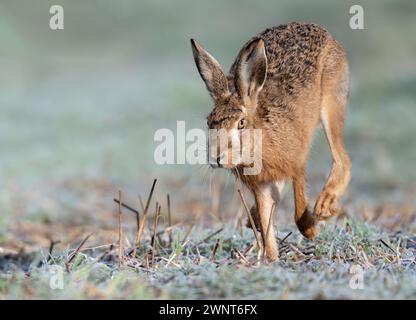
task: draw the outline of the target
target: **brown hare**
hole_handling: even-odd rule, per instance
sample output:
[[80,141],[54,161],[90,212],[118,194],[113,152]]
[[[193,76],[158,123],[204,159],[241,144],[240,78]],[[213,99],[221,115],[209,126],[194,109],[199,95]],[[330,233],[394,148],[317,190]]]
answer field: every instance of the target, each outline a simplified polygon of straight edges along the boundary
[[[208,125],[210,129],[238,130],[243,129],[262,129],[262,169],[257,175],[243,175],[244,163],[236,164],[218,162],[218,166],[233,170],[236,175],[254,195],[255,204],[251,209],[253,217],[257,222],[257,228],[265,235],[273,203],[277,203],[285,181],[291,179],[293,183],[295,206],[295,221],[300,232],[309,239],[313,239],[318,233],[317,223],[336,214],[338,200],[346,191],[350,178],[351,163],[346,151],[343,139],[343,129],[349,91],[348,66],[343,48],[331,35],[327,30],[315,24],[295,22],[267,29],[253,38],[244,45],[232,66],[228,75],[224,73],[218,62],[192,38],[191,42],[194,58],[200,74],[214,102],[214,107],[208,118]],[[332,168],[326,183],[316,202],[313,211],[309,210],[305,192],[305,172],[310,144],[319,122],[322,123],[331,151],[333,160]],[[273,261],[278,259],[278,246],[272,228],[264,240],[267,259]]]

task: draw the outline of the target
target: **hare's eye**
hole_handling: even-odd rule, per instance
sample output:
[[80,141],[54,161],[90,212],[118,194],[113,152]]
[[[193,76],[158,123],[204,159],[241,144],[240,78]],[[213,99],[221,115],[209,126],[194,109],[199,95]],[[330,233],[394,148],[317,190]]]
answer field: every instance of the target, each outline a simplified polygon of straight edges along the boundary
[[245,126],[246,122],[244,118],[240,120],[238,124],[238,129],[243,129]]

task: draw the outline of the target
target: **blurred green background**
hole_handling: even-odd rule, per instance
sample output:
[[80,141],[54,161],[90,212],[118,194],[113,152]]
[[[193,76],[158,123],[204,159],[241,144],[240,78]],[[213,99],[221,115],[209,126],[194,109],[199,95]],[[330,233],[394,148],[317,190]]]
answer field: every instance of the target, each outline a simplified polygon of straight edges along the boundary
[[[297,20],[313,22],[323,25],[344,45],[351,69],[351,96],[346,131],[346,141],[353,163],[352,191],[361,194],[389,195],[393,191],[414,190],[416,154],[416,59],[416,2],[372,0],[360,1],[274,1],[231,1],[91,0],[87,1],[1,0],[0,8],[0,188],[10,189],[15,185],[40,188],[47,183],[87,177],[100,178],[120,184],[147,184],[155,176],[192,177],[199,182],[202,170],[189,166],[157,166],[153,160],[153,133],[160,128],[176,128],[176,120],[187,120],[187,128],[203,127],[212,104],[193,63],[189,38],[197,38],[227,70],[244,42],[267,27]],[[330,152],[323,135],[320,131],[312,149],[309,176],[316,176],[322,184],[330,166]],[[59,4],[64,7],[65,30],[49,30],[49,6]],[[351,30],[349,26],[349,7],[360,3],[364,9],[365,30]]]

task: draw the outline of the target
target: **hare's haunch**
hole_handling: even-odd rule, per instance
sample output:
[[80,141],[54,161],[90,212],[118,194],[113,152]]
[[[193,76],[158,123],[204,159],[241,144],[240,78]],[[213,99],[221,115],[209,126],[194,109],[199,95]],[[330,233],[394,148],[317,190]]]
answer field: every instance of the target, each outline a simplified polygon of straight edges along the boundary
[[[242,142],[242,129],[261,129],[261,170],[256,174],[244,174],[244,169],[249,165],[243,161],[231,162],[231,150],[225,150],[225,154],[230,154],[227,161],[223,161],[224,150],[219,150],[219,144],[209,144],[209,154],[216,154],[214,165],[233,170],[237,177],[253,192],[255,204],[250,212],[256,215],[255,220],[265,236],[273,203],[277,205],[284,181],[291,179],[293,183],[295,206],[295,221],[301,233],[310,240],[317,235],[317,222],[333,216],[337,211],[338,200],[346,191],[350,178],[351,163],[344,145],[343,131],[349,88],[348,66],[343,48],[325,29],[315,24],[296,22],[267,29],[247,42],[240,51],[227,76],[217,61],[194,40],[191,41],[194,58],[200,74],[214,102],[214,107],[208,118],[209,129],[225,129],[233,143],[237,140],[237,144]],[[314,132],[318,126],[321,122],[331,149],[333,161],[332,169],[325,185],[315,204],[313,212],[309,210],[305,192],[305,171],[309,148]],[[272,227],[265,242],[267,258],[272,261],[278,259],[278,247]],[[231,141],[226,148],[231,148]]]

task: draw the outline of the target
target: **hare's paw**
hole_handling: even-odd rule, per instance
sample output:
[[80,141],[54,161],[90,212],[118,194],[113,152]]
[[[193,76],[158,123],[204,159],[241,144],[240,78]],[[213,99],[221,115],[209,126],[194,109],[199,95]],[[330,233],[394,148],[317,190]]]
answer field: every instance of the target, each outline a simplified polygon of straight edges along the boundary
[[316,225],[312,225],[308,226],[304,225],[298,225],[298,228],[300,232],[301,232],[303,236],[310,240],[312,240],[319,234],[319,230]]
[[317,201],[315,205],[314,212],[316,219],[321,220],[325,220],[330,218],[338,214],[339,210],[337,206],[338,201],[338,197],[334,194],[330,192],[326,191],[323,191],[319,196]]
[[274,262],[279,261],[279,252],[277,248],[277,247],[269,249],[270,248],[266,247],[266,255],[268,262]]
[[299,230],[302,234],[302,235],[310,240],[314,239],[318,234],[319,233],[319,229],[317,225],[317,222],[315,218],[307,208],[306,210],[302,216],[296,222],[296,224]]

